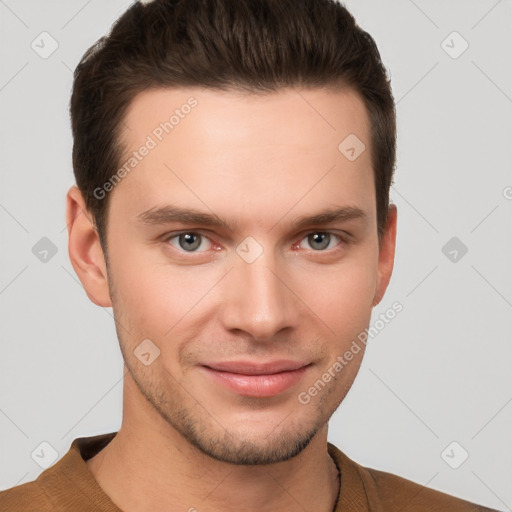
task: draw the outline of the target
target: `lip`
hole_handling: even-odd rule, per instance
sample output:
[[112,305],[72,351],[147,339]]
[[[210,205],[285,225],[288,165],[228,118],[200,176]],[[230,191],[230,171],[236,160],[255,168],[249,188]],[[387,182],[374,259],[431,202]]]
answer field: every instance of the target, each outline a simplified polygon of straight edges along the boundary
[[300,381],[310,365],[306,362],[281,360],[264,363],[257,363],[246,361],[222,362],[209,363],[201,366],[203,370],[220,385],[237,394],[250,397],[271,397],[282,393],[294,386]]

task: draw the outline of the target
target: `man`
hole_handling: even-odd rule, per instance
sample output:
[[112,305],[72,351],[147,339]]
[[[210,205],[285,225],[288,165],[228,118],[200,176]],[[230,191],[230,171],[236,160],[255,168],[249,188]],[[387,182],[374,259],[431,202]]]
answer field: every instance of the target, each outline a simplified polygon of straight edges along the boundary
[[5,511],[255,511],[479,511],[490,510],[389,474],[360,466],[327,441],[328,422],[355,380],[364,352],[364,343],[349,360],[342,357],[369,325],[372,308],[381,301],[390,279],[394,262],[397,210],[388,200],[395,162],[395,113],[391,88],[375,44],[341,5],[327,0],[157,0],[131,6],[110,32],[86,53],[75,73],[71,110],[74,141],[73,162],[77,185],[67,192],[67,215],[70,260],[91,302],[112,308],[125,367],[122,425],[118,433],[75,439],[68,454],[34,481],[0,493],[0,510]]

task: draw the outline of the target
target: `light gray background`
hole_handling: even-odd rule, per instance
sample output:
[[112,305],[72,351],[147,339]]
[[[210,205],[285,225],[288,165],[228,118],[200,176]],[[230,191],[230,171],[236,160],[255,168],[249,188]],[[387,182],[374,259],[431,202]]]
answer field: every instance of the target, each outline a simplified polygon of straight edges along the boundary
[[[399,211],[396,263],[391,283],[383,302],[374,311],[374,320],[397,300],[405,309],[370,341],[357,381],[331,422],[329,439],[358,462],[500,510],[512,510],[512,347],[512,269],[512,149],[512,1],[351,0],[345,3],[359,22],[376,40],[391,77],[397,105],[399,132],[397,173],[391,196]],[[131,2],[88,0],[56,1],[0,0],[0,149],[1,175],[0,204],[1,239],[0,264],[0,489],[35,479],[42,471],[30,454],[45,440],[63,456],[74,438],[118,430],[122,409],[122,360],[110,310],[90,303],[69,262],[64,212],[66,190],[73,184],[68,106],[73,70],[85,50],[104,33]],[[458,469],[450,468],[440,454],[454,440],[470,454]],[[48,59],[41,58],[30,46],[46,30],[60,45]],[[40,238],[47,237],[57,246],[58,253],[44,264],[31,251]],[[454,235],[468,248],[468,252],[454,263],[441,250]],[[455,30],[470,46],[456,59],[445,52],[459,53],[463,42],[454,35],[443,42]]]

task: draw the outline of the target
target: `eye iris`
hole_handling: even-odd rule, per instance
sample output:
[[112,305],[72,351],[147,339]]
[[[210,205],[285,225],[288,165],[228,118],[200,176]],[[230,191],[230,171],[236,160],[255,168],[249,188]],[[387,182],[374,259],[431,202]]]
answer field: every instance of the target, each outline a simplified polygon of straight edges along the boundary
[[[179,243],[182,248],[186,250],[194,250],[198,248],[200,244],[200,237],[195,234],[191,233],[184,233],[179,235]],[[185,244],[181,243],[185,241]]]
[[[328,247],[330,240],[330,234],[328,233],[315,233],[308,236],[308,241],[312,246],[313,248],[318,249],[323,249],[327,247]],[[314,243],[320,243],[321,247],[316,247],[315,248]]]

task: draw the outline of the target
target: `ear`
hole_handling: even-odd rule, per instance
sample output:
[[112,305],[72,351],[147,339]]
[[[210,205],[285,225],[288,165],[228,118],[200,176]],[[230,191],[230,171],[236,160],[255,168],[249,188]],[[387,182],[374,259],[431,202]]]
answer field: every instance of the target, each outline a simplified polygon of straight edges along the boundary
[[71,263],[82,284],[89,299],[98,306],[108,307],[112,306],[109,289],[106,262],[95,225],[91,214],[87,211],[84,199],[80,191],[76,186],[72,186],[67,193],[66,204],[66,219],[69,239],[68,246],[68,251]]
[[373,306],[376,306],[382,299],[388,286],[393,271],[396,240],[397,214],[396,204],[390,204],[388,211],[388,217],[385,229],[382,238],[379,252],[378,267],[378,275],[376,292],[374,297]]

